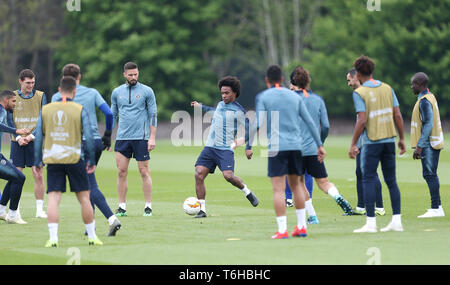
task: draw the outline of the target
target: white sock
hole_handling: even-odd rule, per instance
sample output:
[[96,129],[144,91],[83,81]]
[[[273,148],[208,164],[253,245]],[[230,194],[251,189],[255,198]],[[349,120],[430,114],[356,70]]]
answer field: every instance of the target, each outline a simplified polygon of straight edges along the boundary
[[123,209],[124,210],[126,210],[126,203],[119,203],[119,207]]
[[247,185],[244,184],[244,188],[242,189],[240,189],[244,194],[246,197],[251,191],[248,189]]
[[12,210],[10,209],[8,214],[10,218],[11,219],[15,219],[17,215],[17,210]]
[[146,202],[145,204],[145,208],[150,207],[148,208],[152,209],[152,203],[150,202]]
[[401,214],[395,214],[397,215],[393,215],[392,218],[392,222],[396,224],[401,224]]
[[117,220],[117,217],[113,214],[112,216],[108,218],[109,225],[112,225],[115,220]]
[[329,190],[328,188],[328,194],[335,199],[336,199],[336,197],[340,196],[340,194],[338,190],[334,185],[333,188],[332,186]]
[[200,204],[201,207],[200,208],[202,211],[206,213],[206,201],[204,200],[198,200]]
[[48,223],[48,227],[50,236],[50,241],[55,242],[59,241],[58,240],[58,223]]
[[6,210],[6,206],[2,205],[0,205],[0,214],[4,214]]
[[85,224],[86,229],[88,236],[89,239],[96,239],[95,226],[95,219],[93,222],[89,224]]
[[287,217],[285,216],[279,216],[281,217],[276,217],[276,219],[278,226],[278,232],[282,234],[286,232],[287,228]]
[[302,209],[297,209],[296,212],[298,221],[297,225],[299,229],[302,229],[302,227],[305,227],[306,230],[306,212],[305,208]]
[[312,204],[312,199],[308,199],[310,200],[305,201],[305,208],[308,214],[308,216],[316,216],[316,213],[314,208]]
[[375,207],[375,210],[383,211],[384,209],[385,208],[381,208]]
[[38,212],[42,212],[43,210],[44,200],[36,200],[36,211]]
[[374,217],[367,217],[366,220],[366,222],[368,226],[373,228],[376,227],[376,218]]

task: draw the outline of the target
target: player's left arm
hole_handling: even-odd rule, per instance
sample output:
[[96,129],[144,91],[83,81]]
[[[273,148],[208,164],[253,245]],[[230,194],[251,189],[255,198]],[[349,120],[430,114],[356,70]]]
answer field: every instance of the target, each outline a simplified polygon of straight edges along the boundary
[[320,135],[322,143],[324,143],[327,137],[328,137],[330,126],[328,118],[326,106],[323,100],[322,100],[320,112],[320,122],[321,130]]
[[398,146],[400,150],[400,155],[405,153],[406,151],[406,145],[404,139],[404,132],[403,119],[402,115],[400,111],[399,104],[398,100],[395,94],[394,90],[392,90],[393,101],[394,113],[394,122],[396,127],[399,134],[399,137]]
[[148,142],[148,150],[150,151],[154,149],[156,145],[157,120],[157,110],[156,99],[153,90],[150,89],[148,95],[146,99],[147,113],[149,122],[150,130],[150,134]]
[[299,102],[299,106],[298,110],[300,116],[306,124],[310,133],[312,136],[318,148],[318,159],[321,163],[325,157],[326,153],[324,147],[323,149],[323,144],[320,138],[318,130],[312,118],[303,101],[303,99],[302,98]]

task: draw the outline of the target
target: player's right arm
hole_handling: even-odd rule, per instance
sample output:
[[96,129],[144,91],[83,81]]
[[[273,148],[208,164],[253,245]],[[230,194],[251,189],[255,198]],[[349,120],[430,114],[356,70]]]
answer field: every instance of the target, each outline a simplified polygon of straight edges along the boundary
[[365,104],[363,100],[359,94],[355,92],[353,92],[353,99],[357,116],[357,121],[355,126],[354,133],[352,138],[351,145],[349,151],[349,157],[353,159],[357,157],[355,156],[359,153],[359,149],[356,145],[359,139],[365,128],[366,122],[367,122]]
[[217,110],[213,107],[202,104],[196,101],[192,101],[191,104],[192,107],[197,108],[203,108],[201,109],[205,112],[211,111],[213,111]]
[[82,131],[82,133],[83,137],[84,135],[86,148],[89,155],[89,158],[87,162],[86,170],[88,174],[90,174],[94,172],[96,167],[95,154],[94,140],[92,126],[91,126],[88,112],[83,108],[81,113]]

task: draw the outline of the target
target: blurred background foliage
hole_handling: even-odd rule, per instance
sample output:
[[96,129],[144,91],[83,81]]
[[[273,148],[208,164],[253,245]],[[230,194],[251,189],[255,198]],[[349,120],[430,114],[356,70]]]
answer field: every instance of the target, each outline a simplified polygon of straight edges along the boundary
[[156,95],[160,120],[168,120],[175,110],[190,110],[189,101],[195,100],[214,106],[221,98],[216,82],[225,75],[238,76],[243,87],[239,102],[247,109],[252,109],[255,95],[265,88],[264,81],[265,69],[271,64],[278,64],[283,68],[286,81],[294,67],[300,64],[310,71],[312,79],[311,88],[325,99],[330,117],[355,117],[351,92],[346,81],[346,74],[358,56],[367,55],[375,60],[376,66],[374,77],[392,85],[397,95],[403,115],[410,116],[416,97],[410,89],[410,77],[421,70],[430,76],[430,90],[437,95],[441,116],[450,118],[450,0],[380,0],[381,11],[368,11],[367,1],[305,0],[152,0],[112,1],[80,0],[80,11],[68,11],[66,1],[40,0],[0,0],[0,89],[18,89],[17,75],[22,68],[32,68],[36,74],[37,88],[51,96],[56,90],[63,66],[70,61],[79,64],[82,70],[82,84],[97,89],[109,103],[112,90],[123,82],[123,63],[134,60],[139,66],[141,82],[152,87]]

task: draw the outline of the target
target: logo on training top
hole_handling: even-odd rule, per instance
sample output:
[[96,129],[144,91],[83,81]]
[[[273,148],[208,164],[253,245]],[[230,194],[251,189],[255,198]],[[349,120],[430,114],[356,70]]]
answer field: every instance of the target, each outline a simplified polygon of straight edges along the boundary
[[56,125],[61,126],[65,124],[66,124],[67,120],[67,115],[62,110],[58,110],[53,116],[53,121]]
[[24,104],[20,101],[19,101],[17,106],[17,110],[21,111],[22,109],[23,111],[23,105],[21,104]]
[[135,98],[138,99],[142,98],[141,97],[140,93],[139,95],[138,93]]
[[6,160],[4,159],[2,159],[0,163],[4,166],[5,164],[6,166]]
[[371,98],[370,97],[371,102],[376,102],[376,97],[375,99],[374,94],[371,90],[369,93],[369,95]]

